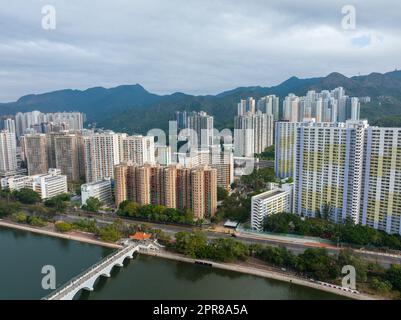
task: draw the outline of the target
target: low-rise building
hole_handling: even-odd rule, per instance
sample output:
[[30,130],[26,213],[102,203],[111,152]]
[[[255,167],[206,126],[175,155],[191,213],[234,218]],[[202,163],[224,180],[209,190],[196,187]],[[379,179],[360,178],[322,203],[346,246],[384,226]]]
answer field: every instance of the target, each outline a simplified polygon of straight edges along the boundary
[[82,205],[85,205],[87,200],[91,197],[98,199],[103,205],[112,205],[113,201],[112,202],[112,197],[111,178],[105,178],[105,179],[95,182],[83,184],[81,187],[81,191]]
[[1,188],[4,189],[8,189],[11,191],[17,191],[23,188],[31,187],[29,186],[33,183],[31,183],[31,177],[26,175],[14,175],[16,176],[5,177],[1,179]]
[[41,199],[46,199],[51,198],[60,194],[68,193],[67,176],[61,174],[61,170],[57,169],[49,169],[48,174],[36,175],[31,177],[32,179],[32,189],[41,195]]
[[46,199],[51,198],[60,194],[68,192],[67,177],[66,175],[62,175],[60,169],[49,169],[47,174],[34,175],[30,176],[18,175],[7,177],[1,179],[1,188],[3,189],[7,188],[12,191],[17,191],[26,188],[32,189],[40,195],[41,199]]
[[273,214],[284,212],[292,212],[292,204],[293,184],[286,184],[280,188],[276,188],[262,193],[252,197],[251,202],[251,228],[260,231],[263,229],[263,221],[266,216]]

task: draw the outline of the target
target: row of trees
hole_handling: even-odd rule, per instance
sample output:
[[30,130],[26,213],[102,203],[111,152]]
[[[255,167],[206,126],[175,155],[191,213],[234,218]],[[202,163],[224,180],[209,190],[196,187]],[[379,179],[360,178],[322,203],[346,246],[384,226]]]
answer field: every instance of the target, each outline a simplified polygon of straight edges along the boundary
[[95,219],[80,219],[71,223],[63,221],[59,221],[55,223],[56,229],[60,232],[68,232],[72,230],[78,230],[95,234],[99,238],[104,241],[115,242],[119,240],[124,237],[127,237],[137,231],[141,231],[153,234],[154,237],[158,239],[160,243],[169,243],[171,240],[171,238],[159,229],[155,229],[150,227],[145,224],[139,224],[125,223],[120,220],[117,220],[113,223],[99,226]]
[[230,238],[223,238],[215,239],[210,242],[208,242],[204,233],[198,232],[193,233],[185,232],[180,232],[175,235],[175,242],[170,244],[169,248],[193,258],[208,259],[225,262],[230,262],[238,260],[245,260],[247,255],[247,246]]
[[355,267],[357,284],[362,288],[372,292],[391,295],[399,297],[401,289],[401,266],[397,265],[392,266],[387,270],[374,263],[366,263],[358,257],[354,256],[350,250],[341,250],[338,255],[329,255],[326,249],[322,248],[313,248],[305,250],[302,254],[296,255],[284,247],[277,247],[263,246],[258,244],[246,245],[231,238],[225,238],[215,239],[208,241],[205,235],[199,232],[195,233],[180,232],[175,235],[175,242],[170,242],[167,247],[171,250],[195,258],[226,262],[243,261],[251,257],[256,258],[276,267],[286,268],[296,273],[318,280],[341,284],[342,275],[341,270],[344,265],[351,265]]
[[382,231],[376,230],[367,226],[356,225],[351,221],[347,220],[344,224],[339,224],[332,222],[325,217],[309,218],[302,218],[297,215],[289,213],[280,213],[272,215],[266,216],[263,227],[265,231],[280,233],[294,234],[308,236],[313,236],[334,241],[338,241],[351,244],[365,246],[383,247],[392,249],[401,250],[401,236],[397,235],[390,235]]
[[117,213],[118,215],[128,217],[133,217],[147,220],[151,221],[166,222],[170,222],[186,224],[194,224],[194,218],[193,213],[189,210],[183,210],[183,211],[172,208],[168,208],[164,206],[160,205],[147,205],[141,206],[137,203],[133,201],[127,200],[120,204]]
[[10,215],[11,220],[12,220],[15,222],[21,223],[25,223],[34,226],[39,227],[43,227],[47,225],[47,221],[44,219],[38,216],[32,215],[27,215],[21,212],[17,212],[19,213],[14,213]]
[[11,191],[8,189],[1,189],[0,194],[0,198],[1,198],[7,201],[16,201],[20,202],[24,204],[33,204],[37,203],[41,201],[39,194],[31,189],[27,188],[23,188],[19,190]]
[[59,221],[55,223],[55,227],[57,231],[62,232],[68,232],[74,230],[78,230],[87,232],[91,232],[104,241],[111,242],[115,242],[121,239],[123,235],[122,230],[122,225],[119,223],[108,224],[102,227],[98,227],[95,220],[82,219],[75,222],[71,223],[63,221]]

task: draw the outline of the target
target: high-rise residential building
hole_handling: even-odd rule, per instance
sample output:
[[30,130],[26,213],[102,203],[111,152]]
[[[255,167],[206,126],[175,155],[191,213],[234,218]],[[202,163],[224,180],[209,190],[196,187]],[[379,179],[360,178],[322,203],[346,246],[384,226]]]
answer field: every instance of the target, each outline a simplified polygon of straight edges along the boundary
[[5,118],[3,124],[3,129],[8,131],[9,132],[14,134],[15,135],[16,135],[16,131],[15,120],[10,118]]
[[283,179],[293,177],[294,171],[295,152],[297,137],[297,128],[303,126],[309,125],[314,122],[313,118],[311,121],[305,122],[287,122],[281,121],[275,123],[275,173],[278,178]]
[[67,134],[69,132],[67,131],[62,131],[60,132],[50,132],[46,134],[47,144],[48,160],[48,164],[49,168],[55,168],[57,167],[56,160],[56,147],[55,142],[56,138],[61,137]]
[[177,129],[180,130],[184,129],[188,127],[188,115],[186,111],[176,111],[175,114],[175,119],[177,123]]
[[255,113],[256,111],[256,102],[254,98],[252,97],[250,97],[245,100],[244,99],[240,100],[240,101],[237,106],[237,115],[240,116],[245,114],[249,112],[251,113]]
[[313,90],[308,91],[305,97],[298,97],[293,94],[289,94],[285,99],[283,103],[283,120],[291,122],[301,122],[305,120],[315,119],[316,122],[344,122],[347,120],[359,120],[360,114],[360,103],[358,98],[354,97],[349,97],[345,95],[345,91],[341,86],[333,90],[323,90],[319,93]]
[[273,115],[273,121],[278,121],[279,119],[279,98],[274,95],[268,95],[270,96],[263,97],[258,100],[257,105],[257,110],[267,114]]
[[42,113],[38,111],[31,111],[33,112],[22,113],[20,112],[16,114],[15,119],[16,134],[18,138],[19,137],[27,133],[31,130],[37,133],[44,133],[55,132],[65,130],[82,130],[85,119],[85,115],[81,113],[77,112],[68,112],[46,113]]
[[16,172],[17,168],[17,149],[16,144],[15,133],[9,132],[8,130],[4,130],[0,132],[0,176],[7,176]]
[[201,149],[187,153],[179,153],[177,157],[180,165],[186,168],[195,168],[199,166],[207,166],[213,168],[217,170],[217,186],[229,190],[231,189],[231,185],[234,181],[234,158],[233,149],[232,145],[224,144],[223,148],[219,145],[214,145],[208,148]]
[[64,124],[67,130],[81,130],[83,129],[83,125],[85,121],[85,116],[83,113],[77,112],[58,112],[54,113],[49,113],[45,114],[45,117],[46,121],[44,122],[49,122],[55,124],[55,125]]
[[263,113],[259,111],[256,113],[247,113],[243,115],[235,117],[234,124],[234,146],[235,155],[241,157],[251,157],[264,151],[265,149],[273,144],[273,115]]
[[23,145],[23,149],[25,157],[29,175],[44,174],[49,170],[48,161],[48,147],[47,138],[45,134],[25,134],[22,139]]
[[102,204],[107,206],[112,205],[113,201],[112,202],[112,197],[111,178],[105,178],[105,179],[98,181],[81,185],[81,201],[82,205],[85,205],[88,199],[92,197],[98,199]]
[[274,214],[286,212],[287,213],[292,213],[293,189],[293,185],[289,184],[285,184],[280,188],[275,188],[273,189],[254,196],[251,199],[251,228],[259,231],[263,231],[263,224],[265,217]]
[[361,214],[360,223],[389,233],[396,233],[401,234],[401,128],[389,128],[369,127],[365,130],[363,170]]
[[283,120],[291,122],[298,122],[300,117],[299,118],[300,110],[300,98],[292,93],[287,96],[283,102]]
[[83,171],[80,167],[83,165],[80,161],[80,152],[82,152],[82,146],[80,146],[81,141],[77,134],[65,134],[54,137],[55,161],[55,167],[61,170],[61,174],[67,175],[68,181],[79,181],[82,176]]
[[300,215],[312,217],[319,213],[327,215],[335,222],[343,222],[347,219],[351,219],[355,223],[360,223],[360,215],[364,150],[365,132],[368,126],[367,121],[347,121],[347,123],[312,123],[297,128],[294,182],[294,212]]
[[156,146],[155,150],[155,154],[156,162],[161,165],[169,165],[172,163],[171,154],[171,147],[169,146]]
[[131,161],[135,164],[140,165],[147,164],[145,163],[154,164],[155,162],[155,144],[153,136],[148,136],[137,135],[133,136],[122,136],[122,146],[123,152],[121,162]]
[[217,170],[207,167],[199,167],[192,169],[174,165],[169,166],[149,165],[138,166],[131,163],[117,165],[115,168],[115,198],[117,207],[122,201],[129,200],[134,201],[141,205],[151,204],[164,206],[183,210],[188,209],[192,211],[197,219],[213,216],[217,209]]
[[105,178],[113,178],[114,174],[114,166],[120,163],[120,156],[121,152],[120,145],[120,136],[112,131],[104,131],[83,136],[85,159],[85,167],[86,183],[99,181]]
[[204,110],[199,112],[193,112],[189,114],[188,119],[189,139],[189,145],[192,150],[196,149],[200,147],[202,148],[210,146],[214,144],[214,121],[212,116],[209,116]]
[[132,189],[131,186],[132,181],[131,179],[131,175],[129,175],[129,171],[133,167],[132,163],[128,164],[119,164],[114,167],[114,186],[115,204],[118,209],[120,204],[124,201],[129,199],[133,201],[133,197],[130,191]]

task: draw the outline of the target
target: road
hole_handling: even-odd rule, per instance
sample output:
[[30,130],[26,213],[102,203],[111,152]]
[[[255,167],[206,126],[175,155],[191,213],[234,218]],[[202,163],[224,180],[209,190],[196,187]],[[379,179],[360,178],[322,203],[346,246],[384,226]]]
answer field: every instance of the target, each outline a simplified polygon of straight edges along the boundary
[[[227,238],[233,238],[230,234],[202,229],[199,227],[184,226],[149,222],[138,221],[138,220],[122,218],[114,214],[89,214],[81,212],[77,213],[69,213],[57,216],[56,219],[71,222],[84,218],[95,218],[99,224],[109,224],[114,222],[117,218],[126,223],[140,223],[145,224],[153,228],[159,229],[170,236],[174,236],[175,233],[182,231],[192,232],[196,230],[204,232],[208,239]],[[247,234],[238,232],[235,239],[246,244],[260,244],[274,246],[284,246],[295,254],[303,253],[306,249],[311,248],[322,247],[326,248],[329,254],[338,254],[340,248],[324,243],[320,243],[316,241],[310,241],[302,242],[302,239],[294,239],[286,237],[264,235],[260,236],[246,233]],[[370,262],[376,262],[384,267],[388,267],[392,264],[401,264],[401,255],[393,255],[376,252],[367,251],[363,251],[352,249],[355,254]]]

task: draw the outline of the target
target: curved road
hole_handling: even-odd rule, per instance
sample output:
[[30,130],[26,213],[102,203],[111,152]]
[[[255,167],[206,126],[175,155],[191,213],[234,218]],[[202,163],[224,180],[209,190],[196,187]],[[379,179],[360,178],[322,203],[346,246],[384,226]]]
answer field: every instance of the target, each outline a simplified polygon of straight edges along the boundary
[[[114,222],[117,218],[127,223],[142,223],[161,230],[167,234],[172,236],[176,233],[182,231],[192,232],[195,230],[203,231],[206,235],[208,239],[225,238],[229,238],[233,237],[229,234],[202,229],[198,227],[185,226],[148,222],[132,219],[122,218],[114,214],[89,214],[81,212],[77,213],[70,213],[57,216],[56,219],[65,220],[71,222],[84,218],[95,218],[99,224],[109,224]],[[265,235],[261,236],[245,233],[237,233],[235,239],[247,244],[261,244],[275,246],[283,246],[292,251],[293,253],[298,254],[302,253],[309,248],[323,247],[327,249],[330,254],[337,254],[341,248],[329,245],[326,243],[313,242],[309,241],[302,242],[302,239],[279,236],[280,235],[274,236]],[[385,267],[389,267],[392,264],[401,264],[401,255],[394,255],[379,253],[380,252],[362,251],[353,249],[354,253],[358,255],[365,260],[378,263]]]

